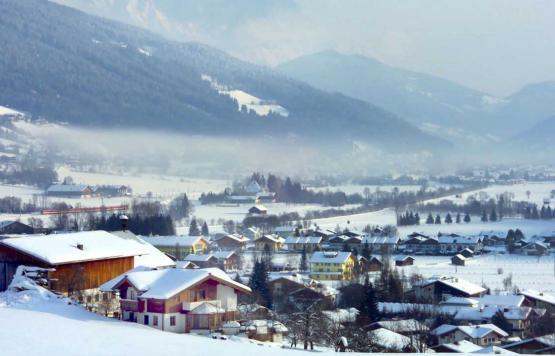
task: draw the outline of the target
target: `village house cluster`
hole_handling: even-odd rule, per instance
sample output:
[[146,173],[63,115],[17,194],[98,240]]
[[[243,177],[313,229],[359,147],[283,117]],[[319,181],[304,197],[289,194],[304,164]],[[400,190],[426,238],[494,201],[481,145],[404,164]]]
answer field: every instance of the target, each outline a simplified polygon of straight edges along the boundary
[[[0,290],[8,288],[11,279],[21,268],[39,283],[52,291],[72,297],[92,311],[129,322],[138,323],[169,332],[182,333],[241,335],[263,342],[319,343],[343,351],[347,350],[435,352],[554,353],[555,340],[550,334],[555,314],[555,296],[537,290],[509,290],[492,292],[489,288],[452,276],[398,276],[424,254],[447,256],[455,266],[464,266],[467,260],[504,246],[505,235],[486,231],[474,237],[439,233],[435,237],[415,232],[403,237],[393,236],[379,226],[363,233],[350,228],[336,231],[314,227],[281,226],[268,232],[252,227],[233,234],[216,232],[205,236],[139,236],[125,229],[124,220],[120,231],[91,231],[43,234],[19,222],[0,222]],[[554,238],[535,236],[514,241],[515,253],[540,255],[548,253]],[[306,340],[297,325],[314,322],[312,337]],[[265,207],[258,205],[251,208],[250,214],[265,214]],[[548,251],[532,252],[535,244],[545,245]],[[365,340],[364,347],[360,343],[361,334]],[[395,288],[402,294],[393,296]],[[395,280],[403,285],[396,288]]]

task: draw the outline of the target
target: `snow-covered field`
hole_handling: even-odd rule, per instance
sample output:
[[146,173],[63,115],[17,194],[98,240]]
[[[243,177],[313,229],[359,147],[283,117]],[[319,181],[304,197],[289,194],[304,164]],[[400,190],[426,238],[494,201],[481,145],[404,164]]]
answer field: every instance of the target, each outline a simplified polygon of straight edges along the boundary
[[[426,277],[443,275],[459,277],[480,285],[483,283],[491,288],[492,293],[497,289],[503,290],[503,279],[512,274],[513,285],[521,289],[532,289],[555,293],[555,255],[541,257],[499,254],[488,254],[468,259],[465,266],[451,266],[449,256],[415,256],[415,265],[400,268],[407,274],[418,273]],[[502,274],[498,274],[498,269],[502,269]]]
[[[555,221],[514,219],[505,219],[495,222],[481,222],[479,217],[473,215],[471,223],[431,225],[423,224],[416,226],[404,226],[398,227],[399,236],[403,237],[413,232],[418,232],[429,235],[434,235],[439,232],[448,233],[468,234],[471,235],[486,231],[493,231],[506,233],[509,229],[513,229],[517,228],[521,229],[526,236],[549,234],[555,232]],[[384,209],[374,212],[357,214],[312,220],[312,222],[323,228],[333,229],[338,225],[342,228],[348,227],[352,229],[362,230],[367,224],[374,225],[378,225],[395,224],[395,212],[391,209]],[[424,222],[426,216],[421,216],[421,221]]]
[[[438,202],[441,200],[448,199],[457,204],[461,204],[466,203],[468,197],[473,196],[480,200],[480,194],[485,199],[494,198],[503,193],[508,192],[513,194],[512,201],[528,201],[539,205],[543,204],[545,198],[550,199],[552,190],[555,190],[555,182],[524,182],[511,185],[494,185],[481,189],[465,193],[463,193],[460,197],[452,196],[430,200],[430,202]],[[527,192],[530,192],[530,197],[528,198]],[[486,195],[479,193],[483,191]]]
[[155,175],[142,175],[138,176],[132,175],[80,172],[72,170],[67,167],[61,167],[57,170],[60,180],[67,176],[71,176],[76,183],[92,185],[100,185],[104,184],[119,185],[130,185],[135,194],[143,195],[150,192],[155,196],[170,198],[182,193],[186,193],[191,198],[198,198],[202,192],[221,192],[232,183],[227,180],[216,179],[196,178]]

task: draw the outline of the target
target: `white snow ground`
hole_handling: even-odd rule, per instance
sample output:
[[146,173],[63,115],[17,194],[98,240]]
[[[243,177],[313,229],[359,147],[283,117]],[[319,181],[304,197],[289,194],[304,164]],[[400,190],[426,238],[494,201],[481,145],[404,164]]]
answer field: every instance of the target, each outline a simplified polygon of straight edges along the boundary
[[[68,304],[68,299],[58,299],[43,290],[28,290],[21,292],[8,292],[0,293],[0,320],[6,323],[0,330],[0,341],[3,355],[18,356],[51,355],[84,355],[104,356],[117,355],[173,355],[202,356],[215,355],[238,356],[263,353],[268,356],[301,355],[300,351],[280,348],[275,344],[252,342],[242,337],[232,337],[227,340],[215,340],[207,337],[187,334],[175,334],[132,323],[110,319],[88,312],[79,306]],[[321,355],[332,355],[336,352],[319,350]],[[394,356],[407,355],[405,354],[383,354]]]

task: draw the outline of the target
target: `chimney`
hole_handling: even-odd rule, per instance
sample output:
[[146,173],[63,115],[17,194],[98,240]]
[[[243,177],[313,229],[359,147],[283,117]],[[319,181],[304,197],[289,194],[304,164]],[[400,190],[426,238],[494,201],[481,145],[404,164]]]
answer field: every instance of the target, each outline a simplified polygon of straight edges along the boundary
[[84,245],[81,243],[77,243],[76,247],[80,250],[84,250]]
[[127,216],[122,214],[122,215],[119,216],[120,221],[122,229],[122,231],[126,231],[128,223],[128,219],[129,220]]

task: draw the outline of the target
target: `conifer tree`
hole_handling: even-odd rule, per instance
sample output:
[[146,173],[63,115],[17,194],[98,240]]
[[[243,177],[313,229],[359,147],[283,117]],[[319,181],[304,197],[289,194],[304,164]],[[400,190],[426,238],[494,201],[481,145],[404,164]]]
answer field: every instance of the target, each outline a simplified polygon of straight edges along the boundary
[[488,221],[488,217],[486,212],[487,211],[483,210],[481,220],[482,222],[486,222]]
[[451,214],[449,213],[447,213],[445,219],[445,223],[450,224],[453,222],[452,219]]
[[304,272],[308,270],[308,264],[306,250],[306,246],[304,246],[301,254],[300,269],[303,273]]
[[490,214],[489,220],[494,222],[497,221],[497,215],[495,209],[492,209],[491,213]]
[[433,224],[434,222],[434,221],[433,217],[431,213],[429,213],[427,218],[426,220],[426,224]]
[[437,214],[434,222],[436,224],[441,224],[441,218],[439,214]]
[[461,215],[462,214],[458,213],[456,215],[456,223],[459,224],[461,223]]
[[201,235],[201,231],[198,226],[198,224],[195,218],[194,217],[191,221],[189,228],[189,236],[199,236]]
[[466,212],[464,218],[464,222],[466,223],[470,223],[471,221],[471,220],[470,216],[468,212]]
[[254,265],[253,272],[251,277],[249,281],[249,286],[252,291],[252,295],[254,299],[254,302],[264,306],[271,309],[273,304],[271,292],[268,283],[268,272],[265,263],[261,261],[257,260]]
[[204,222],[202,226],[202,231],[201,231],[203,236],[208,237],[209,235],[209,230],[208,226],[206,222]]

